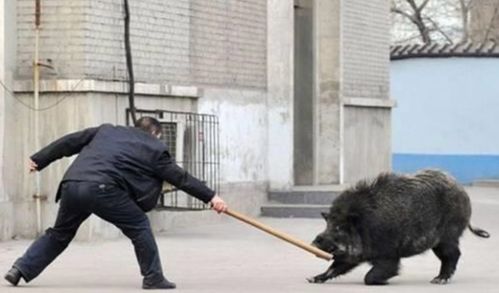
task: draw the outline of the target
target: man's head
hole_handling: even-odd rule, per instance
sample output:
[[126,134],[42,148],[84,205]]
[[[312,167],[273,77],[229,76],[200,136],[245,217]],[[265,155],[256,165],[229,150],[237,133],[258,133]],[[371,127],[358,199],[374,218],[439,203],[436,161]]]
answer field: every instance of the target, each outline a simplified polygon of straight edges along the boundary
[[140,129],[155,136],[159,138],[161,134],[161,126],[160,122],[156,119],[152,117],[148,116],[144,116],[137,120],[135,124],[135,127]]

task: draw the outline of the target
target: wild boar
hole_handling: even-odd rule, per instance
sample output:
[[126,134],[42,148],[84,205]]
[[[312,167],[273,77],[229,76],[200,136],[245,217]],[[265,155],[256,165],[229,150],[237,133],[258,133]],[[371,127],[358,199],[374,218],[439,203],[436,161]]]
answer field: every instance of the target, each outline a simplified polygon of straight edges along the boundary
[[388,279],[398,274],[400,259],[419,254],[431,248],[441,262],[440,273],[431,282],[435,284],[444,284],[448,282],[455,271],[460,256],[459,239],[467,226],[475,235],[485,238],[489,238],[489,233],[483,230],[474,228],[470,225],[471,207],[469,198],[464,189],[449,176],[437,170],[424,170],[412,176],[389,173],[382,174],[372,181],[361,181],[341,194],[334,200],[329,213],[322,214],[328,224],[326,230],[315,238],[313,245],[334,255],[334,261],[327,271],[309,279],[310,283],[321,283],[348,272],[363,262],[368,262],[373,265],[363,281],[368,285],[380,285],[387,284]]

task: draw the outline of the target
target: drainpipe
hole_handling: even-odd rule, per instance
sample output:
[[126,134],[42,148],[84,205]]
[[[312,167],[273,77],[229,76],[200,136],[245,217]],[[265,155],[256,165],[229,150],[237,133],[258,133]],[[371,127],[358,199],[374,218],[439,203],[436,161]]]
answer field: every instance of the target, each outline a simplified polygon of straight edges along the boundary
[[[33,65],[34,101],[34,142],[35,150],[38,151],[40,147],[39,130],[39,84],[40,78],[39,55],[40,22],[41,14],[40,0],[35,0],[35,49]],[[33,197],[36,203],[36,230],[38,237],[42,232],[42,226],[41,203],[41,190],[40,186],[41,184],[41,180],[39,172],[35,172],[35,193]]]

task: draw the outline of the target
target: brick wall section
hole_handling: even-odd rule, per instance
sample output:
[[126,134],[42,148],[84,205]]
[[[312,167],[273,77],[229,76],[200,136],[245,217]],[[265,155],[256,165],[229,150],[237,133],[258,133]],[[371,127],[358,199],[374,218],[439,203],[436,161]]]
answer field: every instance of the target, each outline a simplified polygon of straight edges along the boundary
[[243,84],[253,87],[259,87],[266,84],[266,1],[262,0],[244,1],[232,0],[228,1],[224,0],[193,0],[192,5],[192,41],[191,52],[193,59],[194,78],[199,82],[204,83],[214,79],[216,83],[225,80],[232,84]]
[[389,46],[390,36],[388,32],[390,27],[389,10],[389,0],[349,0],[342,2],[342,54],[343,62],[342,71],[343,77],[342,92],[345,97],[380,98],[388,98],[389,92]]
[[[42,2],[43,6],[42,10],[43,16],[41,25],[42,29],[40,36],[40,56],[41,60],[51,59],[57,67],[61,75],[69,78],[81,76],[85,69],[85,32],[86,2],[82,0],[74,1],[44,0]],[[17,7],[18,42],[17,47],[17,78],[31,78],[34,47],[35,45],[34,34],[34,5],[35,1],[27,0],[17,0]]]
[[[131,0],[131,36],[136,80],[141,82],[251,88],[266,88],[266,0],[151,0],[135,1]],[[42,4],[42,26],[41,59],[51,58],[58,69],[58,78],[79,78],[84,77],[102,79],[125,79],[126,75],[123,39],[123,14],[122,1],[112,0],[74,0],[70,1],[44,0]],[[31,66],[34,47],[33,29],[34,9],[34,0],[18,0],[18,13],[19,33],[18,78],[31,78]]]
[[[136,1],[130,0],[132,53],[134,64],[134,70],[136,81],[145,82],[164,82],[176,84],[189,83],[189,60],[188,56],[189,48],[189,0],[163,1]],[[88,34],[86,38],[86,47],[87,63],[86,74],[91,77],[103,79],[115,78],[122,79],[126,78],[126,66],[123,41],[124,37],[122,1],[110,0],[91,0],[86,23]]]

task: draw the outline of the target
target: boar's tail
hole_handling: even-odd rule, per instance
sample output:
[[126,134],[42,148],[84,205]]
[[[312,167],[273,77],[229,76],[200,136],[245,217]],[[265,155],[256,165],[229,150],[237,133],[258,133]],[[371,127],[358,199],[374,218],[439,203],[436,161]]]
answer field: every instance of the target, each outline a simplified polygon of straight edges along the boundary
[[489,238],[490,236],[490,235],[487,231],[477,228],[472,227],[470,223],[468,226],[468,227],[471,232],[476,235],[483,238]]

